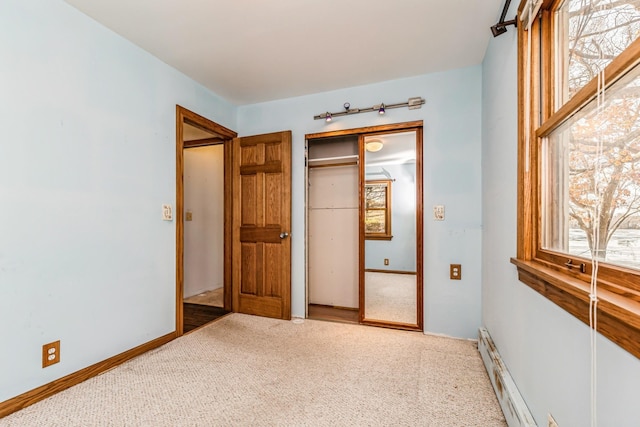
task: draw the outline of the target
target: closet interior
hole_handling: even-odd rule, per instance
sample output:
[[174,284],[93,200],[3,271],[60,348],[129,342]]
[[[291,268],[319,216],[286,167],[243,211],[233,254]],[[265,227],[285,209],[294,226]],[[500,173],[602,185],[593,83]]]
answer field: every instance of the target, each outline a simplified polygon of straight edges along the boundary
[[308,317],[317,319],[359,322],[359,194],[358,135],[352,135],[309,140],[307,155],[308,169],[307,184],[308,264]]

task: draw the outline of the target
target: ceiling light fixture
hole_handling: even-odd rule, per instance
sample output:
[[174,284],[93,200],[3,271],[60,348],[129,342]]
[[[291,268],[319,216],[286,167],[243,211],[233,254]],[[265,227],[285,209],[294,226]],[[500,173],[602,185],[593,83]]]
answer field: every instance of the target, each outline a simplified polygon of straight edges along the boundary
[[348,102],[344,104],[344,110],[339,112],[333,112],[335,113],[328,112],[314,116],[314,120],[321,120],[323,119],[329,122],[335,117],[368,112],[377,112],[381,115],[385,114],[387,109],[407,107],[411,110],[414,109],[420,109],[422,105],[426,103],[425,99],[418,97],[411,97],[407,102],[391,104],[382,103],[368,108],[352,108]]
[[371,152],[376,152],[380,151],[383,147],[384,143],[380,140],[375,139],[365,142],[365,147],[366,151]]

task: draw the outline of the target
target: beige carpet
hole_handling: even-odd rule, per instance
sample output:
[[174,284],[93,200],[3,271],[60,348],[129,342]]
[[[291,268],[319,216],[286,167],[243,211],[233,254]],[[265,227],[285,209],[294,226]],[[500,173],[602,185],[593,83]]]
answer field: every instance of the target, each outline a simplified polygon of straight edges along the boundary
[[406,274],[371,272],[365,272],[365,319],[383,320],[411,324],[417,324],[417,304],[416,275]]
[[184,303],[190,303],[197,304],[214,306],[219,307],[224,307],[224,303],[223,299],[224,295],[224,288],[223,287],[198,294],[184,299]]
[[482,426],[506,426],[474,342],[427,336],[421,333],[309,320],[301,324],[237,314],[232,314],[101,375],[0,420],[1,427],[18,426],[292,426]]

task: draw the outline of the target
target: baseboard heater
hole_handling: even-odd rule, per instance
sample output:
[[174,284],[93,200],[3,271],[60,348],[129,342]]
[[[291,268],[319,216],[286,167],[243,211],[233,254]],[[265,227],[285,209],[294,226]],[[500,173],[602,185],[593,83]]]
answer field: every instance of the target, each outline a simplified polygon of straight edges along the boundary
[[506,420],[509,427],[536,427],[537,425],[509,372],[503,362],[488,332],[485,328],[479,328],[478,348]]

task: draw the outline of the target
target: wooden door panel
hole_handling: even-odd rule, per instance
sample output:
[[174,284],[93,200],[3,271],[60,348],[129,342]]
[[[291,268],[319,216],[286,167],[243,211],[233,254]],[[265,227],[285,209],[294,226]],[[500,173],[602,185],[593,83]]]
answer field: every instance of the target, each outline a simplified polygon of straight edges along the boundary
[[266,199],[265,198],[266,207],[265,211],[266,215],[265,220],[265,224],[272,225],[279,224],[282,214],[281,210],[282,206],[282,194],[281,190],[283,186],[282,179],[282,174],[274,174],[270,173],[265,175],[265,185],[266,189],[265,193]]
[[269,164],[276,163],[280,163],[282,159],[281,158],[281,153],[277,145],[266,145],[265,148],[266,149],[265,156],[265,163]]
[[241,175],[241,187],[243,190],[241,194],[241,204],[244,206],[253,208],[248,208],[242,209],[242,218],[241,220],[243,225],[253,225],[257,224],[257,194],[258,180],[256,175]]
[[280,225],[268,225],[264,227],[245,226],[240,227],[240,242],[254,242],[276,243],[280,244],[281,239],[280,237],[281,229]]
[[256,244],[250,244],[242,243],[241,246],[242,267],[241,284],[241,288],[240,292],[243,294],[252,295],[257,295],[257,279],[256,275],[251,273],[257,268],[257,259],[258,257]]
[[233,269],[234,309],[239,312],[286,319],[290,319],[290,288],[291,248],[289,236],[291,223],[291,132],[283,132],[271,134],[234,139],[234,183],[233,252],[234,256]]
[[265,244],[264,247],[265,254],[264,277],[264,291],[266,296],[281,297],[283,296],[283,289],[284,277],[282,277],[280,266],[277,264],[277,260],[282,259],[282,245],[278,244]]
[[269,297],[261,297],[246,295],[239,302],[238,311],[242,313],[262,316],[264,317],[281,318],[282,303],[281,298]]
[[240,172],[242,175],[246,175],[260,173],[281,173],[282,169],[279,161],[275,162],[266,163],[259,165],[249,165],[241,167]]

